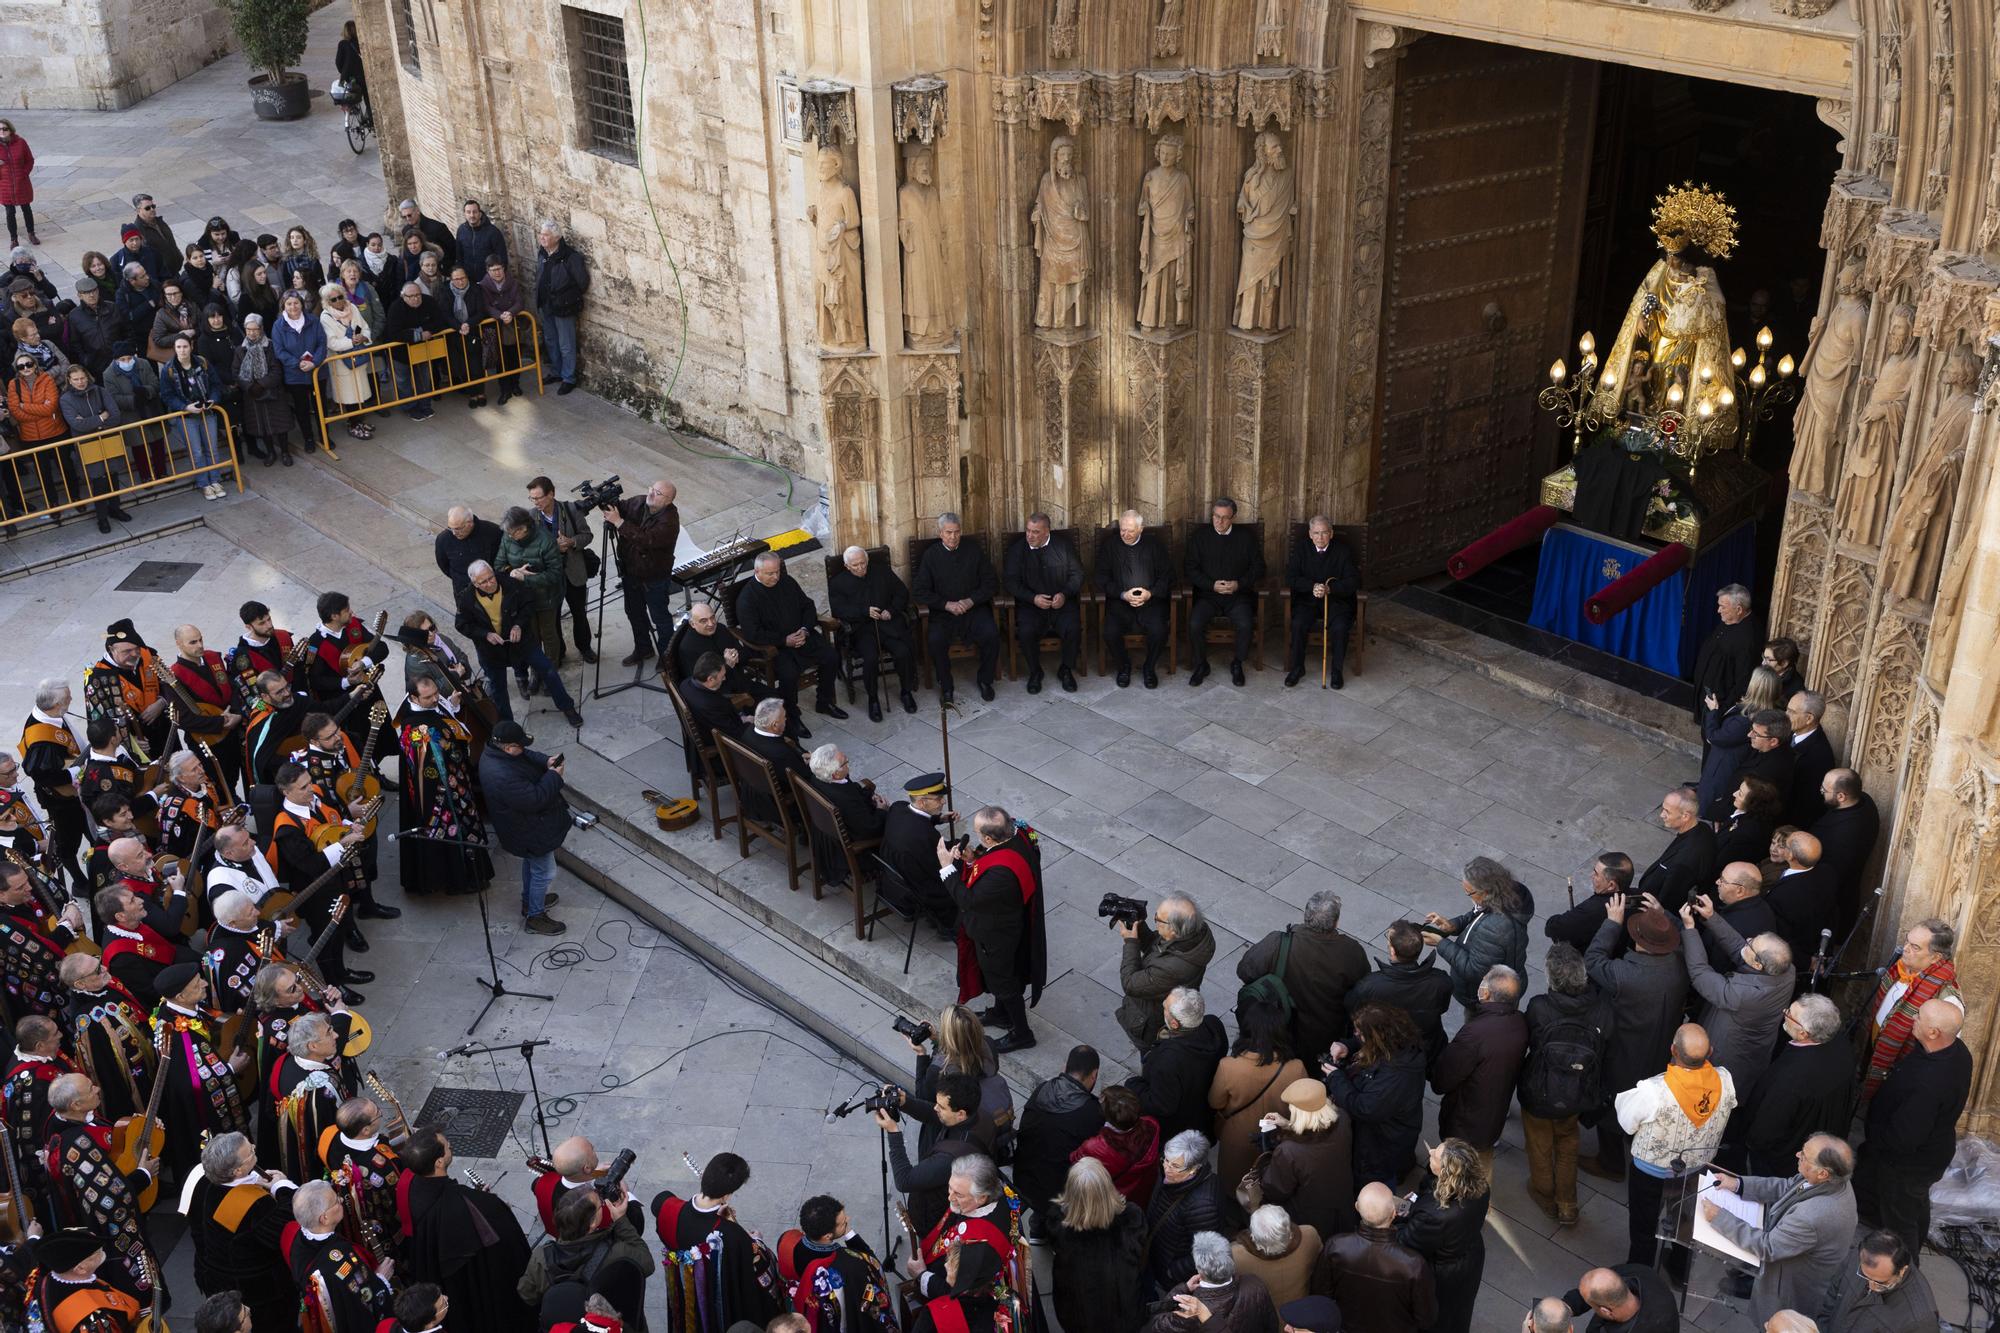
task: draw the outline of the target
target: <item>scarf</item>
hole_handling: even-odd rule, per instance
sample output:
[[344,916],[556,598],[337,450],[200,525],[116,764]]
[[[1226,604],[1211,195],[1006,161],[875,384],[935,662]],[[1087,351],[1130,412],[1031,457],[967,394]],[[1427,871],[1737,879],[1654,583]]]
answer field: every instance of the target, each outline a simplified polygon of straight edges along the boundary
[[381,274],[387,261],[390,256],[386,250],[377,252],[365,248],[358,252],[358,256],[369,272],[377,276]]
[[1912,971],[1900,957],[1893,969],[1880,982],[1867,1010],[1871,1020],[1896,984],[1907,986],[1887,1019],[1876,1033],[1862,1090],[1862,1102],[1870,1100],[1895,1065],[1915,1046],[1914,1020],[1922,1004],[1940,995],[1948,988],[1955,989],[1955,967],[1950,959],[1939,959],[1921,972]]
[[288,313],[281,316],[284,323],[296,333],[304,330],[306,320],[303,314],[295,321]]
[[271,345],[268,339],[260,338],[254,342],[247,340],[242,344],[244,355],[238,370],[239,382],[247,385],[259,382],[268,374],[268,357]]
[[1713,1065],[1705,1062],[1701,1067],[1690,1070],[1670,1063],[1663,1075],[1666,1086],[1674,1096],[1682,1111],[1695,1127],[1701,1127],[1714,1113],[1719,1104],[1721,1089],[1720,1075]]

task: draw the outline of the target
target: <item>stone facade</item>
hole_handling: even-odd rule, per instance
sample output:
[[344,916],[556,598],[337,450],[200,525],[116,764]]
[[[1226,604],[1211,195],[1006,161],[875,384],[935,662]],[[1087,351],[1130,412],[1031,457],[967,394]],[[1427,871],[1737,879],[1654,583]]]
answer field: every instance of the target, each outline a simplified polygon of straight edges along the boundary
[[213,0],[178,3],[173,0],[11,0],[0,4],[0,57],[10,72],[1,97],[7,107],[106,110],[128,107],[210,63],[231,48],[233,40],[226,12]]
[[[504,7],[411,0],[414,60],[398,60],[397,0],[360,0],[384,118],[385,174],[441,217],[478,194],[527,253],[533,216],[554,215],[589,256],[599,281],[584,326],[586,373],[593,385],[829,481],[837,542],[901,545],[950,508],[973,530],[1009,531],[1039,507],[1061,526],[1098,527],[1130,504],[1155,523],[1198,515],[1202,496],[1228,489],[1278,549],[1286,522],[1316,510],[1359,524],[1385,508],[1385,403],[1423,398],[1427,383],[1383,350],[1424,314],[1392,243],[1413,205],[1395,161],[1424,80],[1398,78],[1426,38],[1448,35],[1810,95],[1845,155],[1825,210],[1825,318],[1840,270],[1865,273],[1867,323],[1832,421],[1826,491],[1790,497],[1772,622],[1806,643],[1810,682],[1835,704],[1829,725],[1886,815],[1883,936],[1932,912],[1964,928],[1960,965],[1982,1077],[1970,1124],[2000,1130],[2000,905],[2000,501],[1996,374],[2000,369],[2000,39],[1992,7],[1933,0],[1299,0],[967,0],[889,11],[876,0],[760,0],[699,15],[650,11],[637,168],[581,146],[573,11],[545,0]],[[1537,353],[1535,318],[1567,340],[1567,310],[1537,313],[1515,291],[1474,310],[1485,323],[1435,379]],[[1889,356],[1916,358],[1892,433],[1871,398]],[[624,19],[635,94],[641,69],[639,9],[611,0],[581,2]],[[1543,223],[1558,245],[1581,221],[1557,206]],[[911,232],[938,209],[946,220],[941,246]],[[673,377],[682,342],[676,283],[687,304],[686,362]]]

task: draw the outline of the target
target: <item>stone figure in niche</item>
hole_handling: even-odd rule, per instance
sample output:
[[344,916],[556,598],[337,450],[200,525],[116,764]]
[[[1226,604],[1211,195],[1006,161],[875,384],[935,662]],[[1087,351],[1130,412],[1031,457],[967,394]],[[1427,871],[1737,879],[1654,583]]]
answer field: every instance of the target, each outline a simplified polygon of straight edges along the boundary
[[1234,328],[1246,331],[1278,331],[1290,327],[1293,303],[1293,247],[1297,209],[1295,177],[1287,162],[1282,141],[1276,132],[1265,131],[1256,136],[1253,163],[1244,174],[1236,206],[1242,225],[1242,251],[1233,321]]
[[1080,0],[1054,0],[1050,29],[1051,53],[1058,57],[1072,57],[1075,53],[1075,48]]
[[1076,143],[1070,135],[1062,134],[1051,142],[1049,165],[1042,178],[1031,213],[1035,250],[1040,264],[1034,326],[1045,329],[1083,327],[1087,318],[1087,288],[1091,270],[1091,241],[1088,185],[1076,168]]
[[903,311],[908,346],[917,349],[933,349],[948,345],[952,338],[942,210],[934,178],[934,156],[928,148],[916,148],[907,155],[905,181],[898,190],[898,226],[903,258]]
[[1942,207],[1948,182],[1955,114],[1955,101],[1951,87],[1946,84],[1937,94],[1932,158],[1924,186],[1923,203],[1928,210]]
[[1916,460],[1891,517],[1882,555],[1886,586],[1894,595],[1929,602],[1937,588],[1965,461],[1979,364],[1966,349],[1954,349],[1940,374],[1944,390]]
[[1816,319],[1802,373],[1803,389],[1795,420],[1795,446],[1791,466],[1791,485],[1796,489],[1824,497],[1830,496],[1839,476],[1840,429],[1843,405],[1852,374],[1859,362],[1868,315],[1863,269],[1857,262],[1844,265],[1836,281],[1836,303],[1823,319]]
[[1280,57],[1284,52],[1285,25],[1284,0],[1259,0],[1257,11],[1256,54],[1261,57]]
[[1195,204],[1190,176],[1180,165],[1184,147],[1182,135],[1170,133],[1161,137],[1155,148],[1156,164],[1144,177],[1138,211],[1140,221],[1138,325],[1146,329],[1173,328],[1186,326],[1191,319],[1192,255],[1195,215]]
[[1858,414],[1836,513],[1837,526],[1847,541],[1859,546],[1874,547],[1881,542],[1896,454],[1906,420],[1919,353],[1912,335],[1915,311],[1907,304],[1897,306],[1890,316],[1885,356],[1864,407]]
[[866,347],[862,295],[860,215],[857,194],[842,178],[842,159],[837,149],[821,147],[817,156],[818,180],[806,214],[814,229],[815,255],[814,271],[818,314],[818,340],[825,349],[850,349]]
[[1154,33],[1153,52],[1155,56],[1172,56],[1180,54],[1185,0],[1162,0],[1159,21]]

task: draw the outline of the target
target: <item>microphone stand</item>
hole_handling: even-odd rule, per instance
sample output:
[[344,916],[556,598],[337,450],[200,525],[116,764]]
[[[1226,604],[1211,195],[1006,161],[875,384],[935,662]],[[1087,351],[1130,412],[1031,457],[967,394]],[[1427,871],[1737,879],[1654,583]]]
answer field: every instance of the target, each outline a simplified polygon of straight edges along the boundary
[[[508,989],[497,970],[497,960],[491,936],[490,921],[486,901],[486,887],[482,886],[475,895],[478,901],[486,952],[489,963],[490,978],[476,977],[476,981],[490,991],[489,999],[466,1030],[468,1035],[475,1031],[496,1001],[503,997],[528,998],[552,1002],[554,997],[547,994]],[[434,837],[413,832],[397,836],[416,838],[423,841],[469,848],[486,848],[488,844],[460,839]]]
[[1885,886],[1878,885],[1864,905],[1841,943],[1840,948],[1830,956],[1829,962],[1836,962],[1845,957],[1848,949],[1863,924],[1869,921],[1881,903]]
[[444,1052],[445,1056],[472,1056],[510,1051],[516,1051],[524,1060],[533,1098],[533,1114],[544,1148],[544,1156],[549,1158],[553,1156],[547,1122],[535,1072],[533,1048],[550,1043],[550,1039],[532,1039],[513,1044],[500,1044],[488,1046],[478,1046],[468,1043]]

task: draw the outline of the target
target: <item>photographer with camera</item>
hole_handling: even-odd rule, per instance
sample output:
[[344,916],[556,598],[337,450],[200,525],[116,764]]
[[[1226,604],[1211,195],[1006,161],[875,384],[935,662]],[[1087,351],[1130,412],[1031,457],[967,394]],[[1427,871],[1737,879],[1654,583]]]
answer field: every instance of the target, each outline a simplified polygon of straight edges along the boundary
[[540,1309],[540,1327],[581,1319],[589,1296],[602,1295],[619,1311],[627,1327],[643,1329],[645,1285],[656,1264],[652,1252],[634,1221],[628,1191],[621,1181],[611,1195],[601,1198],[595,1190],[573,1190],[554,1206],[554,1230],[534,1251],[515,1288],[522,1301]]
[[[591,1140],[582,1136],[574,1136],[556,1144],[544,1170],[539,1159],[531,1159],[530,1164],[543,1172],[533,1182],[531,1189],[544,1230],[553,1233],[555,1229],[554,1210],[571,1192],[592,1189],[602,1200],[618,1189],[636,1156],[631,1149],[620,1150],[610,1167],[599,1175],[599,1156]],[[644,1220],[636,1210],[636,1201],[630,1201],[633,1223],[643,1233]],[[607,1221],[610,1209],[606,1204]]]
[[673,588],[671,577],[680,529],[676,486],[661,478],[652,482],[643,497],[625,497],[615,476],[594,486],[587,482],[578,488],[585,502],[600,510],[614,535],[626,614],[633,634],[634,650],[621,663],[628,666],[642,665],[656,653],[665,656],[674,629],[670,599]]
[[498,829],[502,848],[520,858],[522,878],[522,911],[526,928],[537,935],[563,934],[567,927],[546,912],[559,898],[547,889],[555,874],[555,855],[571,826],[571,812],[562,793],[564,782],[563,755],[553,757],[525,748],[532,739],[517,722],[509,720],[495,724],[478,766],[478,781],[486,796],[491,823]]
[[935,1023],[921,1023],[899,1015],[891,1024],[916,1055],[912,1096],[919,1105],[933,1102],[939,1079],[948,1074],[969,1074],[980,1083],[981,1097],[973,1133],[983,1153],[1004,1161],[1009,1154],[1000,1150],[999,1142],[1003,1135],[1011,1139],[1014,1117],[1011,1087],[999,1069],[998,1058],[977,1016],[969,1008],[954,1004],[943,1009]]
[[[889,1084],[864,1104],[888,1138],[888,1153],[895,1188],[907,1197],[909,1210],[918,1234],[927,1234],[949,1209],[947,1190],[954,1162],[962,1156],[987,1155],[977,1136],[980,1082],[970,1074],[952,1073],[939,1077],[934,1098],[928,1105]],[[907,1114],[920,1124],[916,1162],[912,1164],[905,1142],[899,1112]]]
[[1177,987],[1199,990],[1206,968],[1216,953],[1215,939],[1195,903],[1185,893],[1163,896],[1148,926],[1143,902],[1108,893],[1098,908],[1100,916],[1113,922],[1123,940],[1120,975],[1123,998],[1115,1017],[1142,1057],[1162,1040],[1162,1001]]

